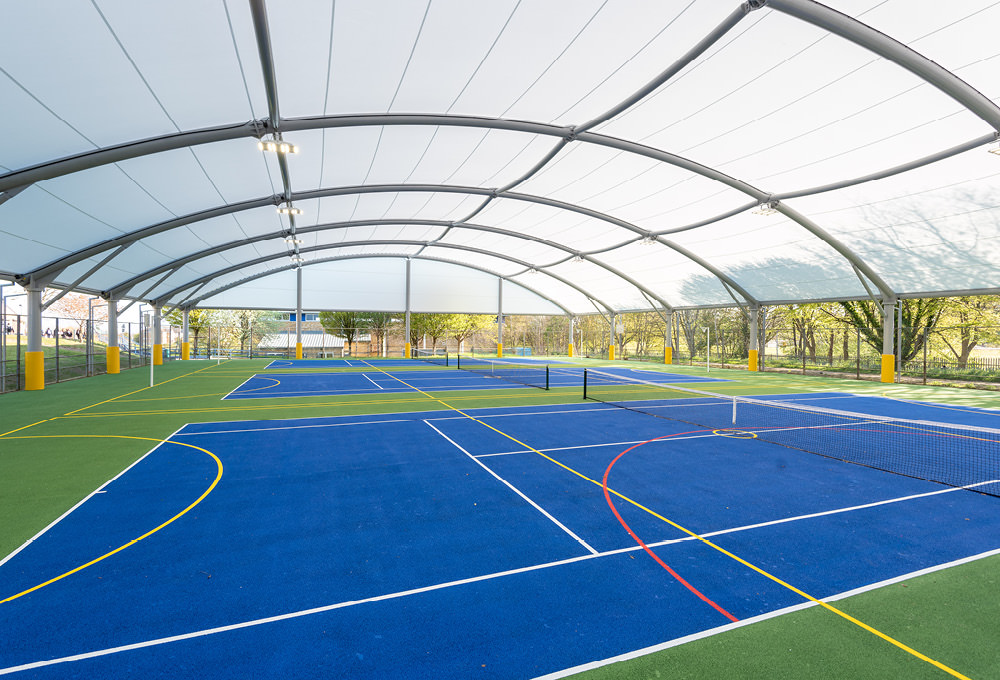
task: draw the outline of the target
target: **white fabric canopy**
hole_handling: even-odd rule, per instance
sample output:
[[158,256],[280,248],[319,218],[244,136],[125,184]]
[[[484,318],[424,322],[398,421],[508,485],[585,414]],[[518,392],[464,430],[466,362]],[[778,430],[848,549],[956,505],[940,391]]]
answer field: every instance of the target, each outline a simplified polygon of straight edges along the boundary
[[[498,313],[523,314],[571,314],[848,299],[1000,292],[1000,156],[985,152],[997,148],[1000,49],[991,34],[1000,21],[1000,5],[992,0],[782,0],[657,2],[520,0],[340,0],[181,0],[158,4],[95,0],[91,3],[15,3],[4,9],[8,30],[0,46],[0,118],[7,133],[0,149],[0,274],[22,282],[176,306],[294,309],[297,266],[303,269],[303,304],[310,309],[402,311],[409,292],[412,311]],[[258,149],[257,140],[283,139],[301,150],[286,156]],[[301,215],[278,215],[276,207],[296,207]]]

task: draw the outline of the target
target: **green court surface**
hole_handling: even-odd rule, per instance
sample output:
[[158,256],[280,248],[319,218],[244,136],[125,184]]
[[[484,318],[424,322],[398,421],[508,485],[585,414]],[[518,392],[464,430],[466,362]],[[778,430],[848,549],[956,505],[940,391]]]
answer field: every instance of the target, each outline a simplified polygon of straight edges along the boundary
[[[149,387],[149,373],[142,369],[50,386],[41,392],[18,392],[0,397],[0,558],[9,554],[185,423],[424,411],[448,408],[428,394],[406,393],[221,401],[222,397],[264,368],[270,360],[235,360],[219,364],[207,361],[173,362],[157,368],[155,386]],[[915,656],[903,654],[886,642],[816,605],[790,613],[743,625],[659,651],[580,672],[578,678],[700,678],[741,677],[794,678],[948,678],[947,673]],[[836,607],[971,678],[1000,677],[1000,657],[995,653],[997,622],[1000,618],[1000,556],[993,556],[911,578],[837,601]],[[873,383],[784,374],[712,369],[709,376],[732,381],[712,384],[711,391],[738,395],[843,392],[940,404],[942,409],[995,408],[995,395],[959,389]],[[574,403],[581,399],[578,388],[554,388],[548,392],[527,388],[486,391],[448,392],[447,402],[458,408]],[[704,376],[705,367],[635,364],[637,368]],[[611,365],[604,362],[581,361],[586,366]]]

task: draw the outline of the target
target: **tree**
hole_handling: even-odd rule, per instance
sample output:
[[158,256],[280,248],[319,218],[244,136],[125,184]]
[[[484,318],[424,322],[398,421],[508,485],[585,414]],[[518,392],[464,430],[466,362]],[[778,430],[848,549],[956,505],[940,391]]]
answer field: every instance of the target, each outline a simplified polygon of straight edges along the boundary
[[[107,320],[107,310],[106,303],[98,298],[91,303],[92,297],[71,291],[59,299],[48,308],[46,312],[63,320],[71,320],[75,323],[78,338],[86,336],[87,330],[86,326],[92,307],[95,320]],[[55,298],[62,291],[49,288],[43,292],[43,303]],[[65,328],[61,323],[60,328]]]
[[483,330],[487,329],[493,325],[493,317],[486,315],[460,314],[450,314],[448,318],[446,325],[451,338],[455,339],[459,351],[463,351],[463,343],[477,332]]
[[967,368],[969,358],[973,350],[986,339],[986,327],[997,325],[1000,320],[1000,299],[996,296],[961,297],[945,299],[940,322],[941,327],[936,330],[936,334],[940,337],[956,360],[960,369]]
[[239,344],[240,352],[250,354],[254,346],[262,337],[276,332],[280,324],[279,316],[274,312],[255,310],[233,310],[226,312],[220,312],[218,322],[226,327],[223,332],[227,334],[226,342],[228,346]]
[[352,351],[352,345],[360,330],[364,330],[365,318],[362,313],[348,311],[336,312],[324,311],[319,314],[319,320],[325,331],[331,335],[342,337],[346,339],[349,355]]
[[437,314],[422,313],[418,314],[411,314],[410,333],[410,342],[413,347],[417,346],[421,338],[426,335],[432,338],[432,348],[436,347],[436,344],[439,339],[445,336],[448,330],[447,321],[451,315],[445,314]]
[[384,340],[389,331],[392,327],[397,315],[391,313],[379,312],[367,312],[364,314],[365,320],[365,324],[371,335],[373,344],[378,348],[378,353],[381,354]]
[[[218,326],[222,316],[218,310],[196,309],[189,310],[188,317],[188,326],[189,332],[193,334],[193,353],[197,355],[197,348],[200,334],[204,330],[214,326]],[[178,327],[183,327],[183,314],[181,310],[175,308],[168,314],[163,317],[171,326]],[[207,348],[209,352],[211,348]]]
[[[945,304],[942,298],[902,299],[902,328],[896,328],[893,342],[900,341],[901,349],[900,363],[904,364],[914,358],[922,350],[926,337],[937,325]],[[881,354],[883,350],[883,313],[882,306],[868,300],[862,301],[847,301],[839,303],[845,311],[852,325],[857,328],[865,342]]]

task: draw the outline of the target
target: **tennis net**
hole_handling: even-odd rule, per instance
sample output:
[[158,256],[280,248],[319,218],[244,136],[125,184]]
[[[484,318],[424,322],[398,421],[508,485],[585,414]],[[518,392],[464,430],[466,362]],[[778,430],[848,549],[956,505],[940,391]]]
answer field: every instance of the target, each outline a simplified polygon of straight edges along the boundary
[[823,456],[889,472],[1000,496],[1000,430],[931,421],[915,420],[838,410],[794,403],[788,400],[768,400],[725,395],[661,383],[640,380],[588,369],[584,372],[584,398],[670,420],[677,421],[739,437],[753,438]]
[[549,370],[547,365],[507,362],[500,360],[484,359],[457,355],[457,367],[460,369],[514,383],[549,390]]
[[449,355],[446,349],[414,349],[411,355],[413,358],[440,366],[449,367]]

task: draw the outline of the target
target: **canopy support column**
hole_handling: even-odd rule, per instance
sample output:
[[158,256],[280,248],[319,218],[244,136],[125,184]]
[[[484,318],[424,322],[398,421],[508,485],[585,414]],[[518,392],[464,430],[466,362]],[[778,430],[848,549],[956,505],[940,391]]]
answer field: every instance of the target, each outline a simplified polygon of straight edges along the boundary
[[612,312],[610,316],[610,326],[608,354],[608,359],[612,361],[615,360],[616,331],[617,327],[617,321],[618,317],[617,313]]
[[751,305],[749,311],[749,331],[748,354],[748,370],[752,372],[758,371],[759,365],[759,315],[760,309],[759,305]]
[[497,315],[498,330],[497,353],[497,357],[502,359],[503,353],[503,328],[504,324],[503,313],[503,278],[498,278],[498,292]]
[[113,297],[109,297],[107,301],[108,334],[106,350],[106,370],[107,374],[120,374],[120,352],[118,334],[118,324],[117,301]]
[[405,331],[404,358],[410,359],[412,351],[411,338],[411,259],[407,257],[405,271]]
[[44,352],[42,345],[42,293],[45,286],[36,284],[33,279],[26,288],[27,300],[27,342],[25,354],[25,390],[43,390],[45,386]]
[[189,324],[189,310],[186,309],[182,311],[182,335],[181,358],[183,360],[190,360]]
[[303,359],[302,336],[302,269],[300,265],[296,270],[296,317],[295,326],[296,344],[295,359]]
[[881,382],[886,383],[890,383],[894,382],[895,374],[895,356],[893,351],[894,329],[895,322],[894,315],[895,299],[889,298],[883,300],[883,343],[881,359]]
[[674,313],[671,309],[664,317],[665,323],[664,350],[664,364],[668,365],[672,364],[673,342],[673,334],[672,330]]
[[569,322],[569,331],[568,354],[570,358],[574,357],[574,349],[575,327],[575,317],[571,316],[568,318]]
[[152,365],[158,366],[163,364],[163,350],[161,325],[162,305],[154,305],[153,310],[152,339]]

